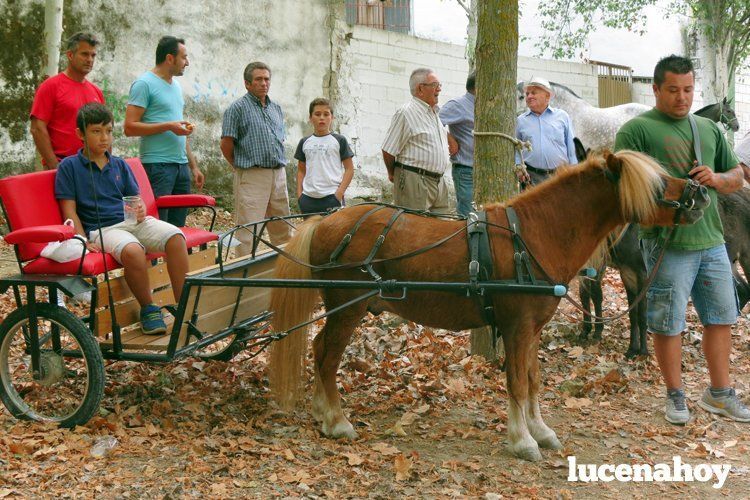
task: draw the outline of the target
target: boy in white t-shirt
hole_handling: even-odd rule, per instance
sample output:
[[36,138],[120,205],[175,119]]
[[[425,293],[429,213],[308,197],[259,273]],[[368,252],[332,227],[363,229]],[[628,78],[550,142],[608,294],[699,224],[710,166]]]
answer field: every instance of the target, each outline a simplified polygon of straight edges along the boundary
[[345,137],[331,132],[330,128],[333,117],[333,111],[329,101],[324,98],[316,98],[309,105],[310,121],[314,128],[314,134],[301,139],[294,156],[298,161],[297,186],[298,201],[301,213],[310,213],[321,212],[344,205],[344,195],[353,177],[353,154]]

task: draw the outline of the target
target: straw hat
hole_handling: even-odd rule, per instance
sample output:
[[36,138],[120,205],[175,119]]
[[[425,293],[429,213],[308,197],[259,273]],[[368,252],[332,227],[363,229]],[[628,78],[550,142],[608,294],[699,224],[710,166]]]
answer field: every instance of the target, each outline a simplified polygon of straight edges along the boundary
[[529,87],[537,87],[541,88],[549,93],[552,98],[555,94],[548,80],[537,76],[533,76],[529,81],[525,82],[524,87],[524,92]]

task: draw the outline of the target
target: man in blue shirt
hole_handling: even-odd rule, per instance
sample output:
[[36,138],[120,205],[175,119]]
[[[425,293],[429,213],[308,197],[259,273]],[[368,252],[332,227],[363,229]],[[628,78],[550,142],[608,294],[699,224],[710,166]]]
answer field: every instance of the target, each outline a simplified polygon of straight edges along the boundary
[[[183,118],[184,101],[181,87],[172,77],[182,76],[189,63],[184,39],[179,39],[172,36],[165,36],[160,39],[156,51],[156,64],[154,68],[140,76],[131,86],[125,118],[124,131],[126,136],[141,136],[140,157],[156,197],[173,194],[190,194],[191,173],[197,189],[202,189],[205,175],[199,170],[186,138],[192,133],[194,126]],[[159,209],[159,218],[179,227],[184,227],[187,209]]]
[[[283,216],[290,214],[285,169],[287,162],[284,150],[285,133],[283,112],[279,104],[269,98],[271,70],[264,62],[251,62],[244,70],[244,82],[248,93],[230,105],[224,114],[220,147],[223,155],[234,171],[234,212],[236,225],[247,224],[275,216]],[[289,239],[289,227],[283,220],[267,224],[271,242],[277,245]],[[248,230],[236,231],[236,237],[241,243],[236,250],[236,256],[248,255],[253,247],[253,234]]]
[[523,155],[528,177],[521,179],[522,187],[541,183],[554,173],[555,169],[562,164],[577,164],[577,159],[575,153],[573,125],[568,115],[564,110],[549,107],[550,100],[554,95],[551,85],[546,79],[539,77],[534,77],[524,85],[525,100],[529,110],[519,115],[517,119],[516,134],[517,138],[523,141],[531,141],[532,151]]
[[472,208],[473,193],[474,121],[475,93],[475,71],[467,77],[466,86],[467,93],[462,96],[447,102],[440,110],[439,115],[443,124],[448,126],[449,130],[448,140],[452,163],[452,174],[457,200],[457,214],[467,217]]

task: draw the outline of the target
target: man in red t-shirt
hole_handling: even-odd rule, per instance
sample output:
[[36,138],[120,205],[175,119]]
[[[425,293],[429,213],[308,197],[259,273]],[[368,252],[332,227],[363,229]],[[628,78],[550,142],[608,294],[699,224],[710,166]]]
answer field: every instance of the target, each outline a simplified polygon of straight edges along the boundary
[[80,32],[68,38],[66,54],[69,64],[64,71],[45,80],[37,89],[30,114],[31,122],[31,132],[36,146],[41,156],[45,169],[55,169],[62,158],[76,154],[83,144],[76,134],[76,117],[80,106],[90,102],[98,102],[104,104],[103,92],[95,85],[87,80],[86,76],[93,68],[99,42],[93,34]]

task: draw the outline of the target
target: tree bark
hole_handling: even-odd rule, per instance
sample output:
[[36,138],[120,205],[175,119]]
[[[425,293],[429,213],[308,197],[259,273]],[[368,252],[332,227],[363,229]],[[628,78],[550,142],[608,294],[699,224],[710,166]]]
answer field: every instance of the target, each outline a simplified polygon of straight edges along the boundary
[[[475,112],[475,131],[480,132],[498,132],[515,137],[515,110],[518,40],[518,0],[485,0],[478,3],[478,22],[476,51],[477,85]],[[477,135],[475,139],[474,178],[474,197],[478,206],[509,199],[517,193],[517,183],[513,167],[515,162],[513,144],[504,137]],[[489,328],[472,330],[471,339],[471,353],[482,355],[491,360],[495,360],[498,354]]]
[[60,47],[63,28],[63,0],[46,0],[45,7],[45,29],[44,33],[47,56],[45,68],[45,72],[47,76],[55,76],[59,71]]

